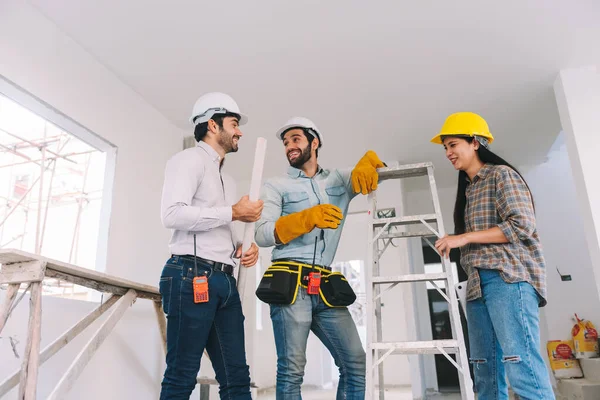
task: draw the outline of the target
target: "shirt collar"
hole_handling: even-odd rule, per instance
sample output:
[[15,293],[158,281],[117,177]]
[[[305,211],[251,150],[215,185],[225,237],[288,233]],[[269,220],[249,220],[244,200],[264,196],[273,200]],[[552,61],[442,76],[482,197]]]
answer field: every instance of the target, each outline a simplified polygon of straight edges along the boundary
[[485,163],[475,176],[472,182],[470,181],[468,177],[467,178],[468,181],[472,183],[477,182],[477,181],[486,179],[492,169],[493,165],[488,163]]
[[199,147],[203,149],[210,157],[212,161],[218,164],[222,163],[221,162],[221,158],[220,156],[214,148],[202,140],[201,139],[198,143],[197,141],[197,147]]
[[[301,170],[294,167],[290,166],[287,172],[290,177],[294,178],[303,177],[307,177],[305,173]],[[315,176],[323,172],[323,170],[318,164],[317,169],[317,171],[315,175]]]

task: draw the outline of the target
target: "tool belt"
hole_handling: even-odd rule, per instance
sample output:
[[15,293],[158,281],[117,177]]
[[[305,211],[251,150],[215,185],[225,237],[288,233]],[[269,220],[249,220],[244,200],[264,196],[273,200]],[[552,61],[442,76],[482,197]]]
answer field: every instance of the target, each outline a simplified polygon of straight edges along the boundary
[[356,295],[347,280],[342,273],[337,272],[333,272],[329,269],[291,261],[283,261],[281,262],[274,262],[265,272],[255,293],[260,300],[268,304],[275,304],[286,305],[293,304],[296,300],[298,293],[300,287],[307,288],[305,276],[306,278],[311,271],[321,273],[321,281],[319,289],[319,294],[324,303],[330,307],[344,307],[352,304],[356,299]]

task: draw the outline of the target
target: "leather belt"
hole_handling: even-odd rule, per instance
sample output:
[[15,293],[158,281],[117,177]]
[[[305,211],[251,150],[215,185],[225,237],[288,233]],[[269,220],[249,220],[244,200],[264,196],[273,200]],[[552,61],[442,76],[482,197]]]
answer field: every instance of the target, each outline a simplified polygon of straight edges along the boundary
[[193,261],[195,257],[198,262],[210,265],[213,270],[223,271],[221,272],[231,275],[233,274],[234,266],[220,262],[218,262],[191,255],[171,255],[189,259]]

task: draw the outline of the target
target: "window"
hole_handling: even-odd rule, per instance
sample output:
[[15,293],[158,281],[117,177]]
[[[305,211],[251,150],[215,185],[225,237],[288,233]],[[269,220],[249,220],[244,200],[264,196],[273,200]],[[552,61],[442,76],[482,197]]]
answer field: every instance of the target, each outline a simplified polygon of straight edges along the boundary
[[[0,248],[15,248],[87,268],[104,270],[104,266],[110,207],[109,195],[112,188],[112,179],[116,149],[89,131],[4,79],[0,78]],[[44,280],[44,294],[83,298],[87,297],[87,290],[68,283],[48,279]]]

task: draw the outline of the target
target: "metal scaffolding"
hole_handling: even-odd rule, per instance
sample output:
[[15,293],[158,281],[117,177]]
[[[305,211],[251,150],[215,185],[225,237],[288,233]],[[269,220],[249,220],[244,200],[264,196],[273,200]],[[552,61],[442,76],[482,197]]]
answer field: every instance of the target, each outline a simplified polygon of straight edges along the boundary
[[[0,248],[17,248],[41,255],[44,248],[44,240],[49,228],[48,221],[49,211],[57,207],[77,205],[75,223],[69,236],[70,250],[64,261],[76,264],[80,238],[82,214],[87,205],[92,201],[101,199],[102,190],[86,191],[92,157],[98,150],[92,148],[71,135],[44,121],[44,125],[39,138],[30,132],[15,132],[2,125],[2,114],[0,114],[0,178],[8,177],[0,186]],[[76,285],[56,279],[47,279],[43,281],[45,295],[73,296],[77,290]],[[56,184],[56,178],[59,174],[70,179],[80,178],[80,185],[62,187]],[[26,238],[32,240],[35,244],[29,249],[23,249],[27,242]],[[22,229],[14,235],[15,226],[22,224]],[[31,231],[32,218],[35,218],[35,229]],[[12,230],[13,234],[7,237]],[[81,292],[86,293],[87,289]]]

